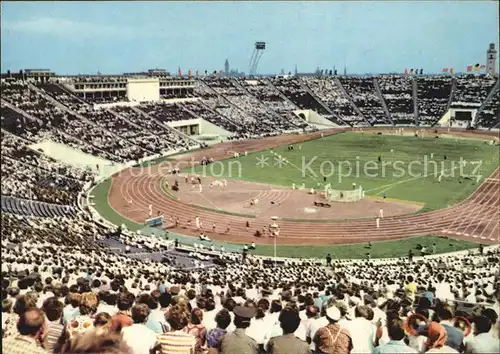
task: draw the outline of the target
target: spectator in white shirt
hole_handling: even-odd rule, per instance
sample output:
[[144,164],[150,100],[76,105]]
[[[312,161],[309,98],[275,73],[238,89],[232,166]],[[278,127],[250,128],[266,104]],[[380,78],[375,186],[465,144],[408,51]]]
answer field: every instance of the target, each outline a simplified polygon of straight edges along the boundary
[[369,312],[374,313],[369,307],[365,306],[357,306],[355,309],[355,318],[349,325],[349,331],[351,335],[353,346],[351,353],[369,353],[373,352],[374,347],[375,335],[376,327],[371,322],[368,318],[372,317]]
[[309,345],[312,341],[311,332],[312,328],[312,324],[316,319],[317,316],[319,312],[319,310],[315,305],[310,305],[306,307],[305,311],[306,319],[301,321],[301,326],[302,326],[304,331],[305,331],[306,340]]
[[268,333],[270,329],[269,326],[275,323],[270,323],[270,317],[268,313],[269,307],[270,305],[267,299],[263,298],[258,301],[257,306],[257,312],[256,317],[252,319],[250,325],[246,331],[247,335],[251,337],[256,340],[259,345],[264,343],[265,337]]
[[336,301],[332,300],[331,301],[327,301],[326,304],[323,304],[321,312],[321,317],[318,318],[312,321],[311,320],[310,328],[310,332],[308,337],[306,334],[306,339],[310,344],[311,351],[315,352],[316,348],[316,345],[314,341],[314,340],[316,333],[320,328],[325,327],[330,323],[327,317],[326,316],[326,309],[334,305]]
[[498,321],[498,314],[496,310],[492,308],[488,308],[482,311],[482,316],[489,318],[489,319],[492,324],[492,326],[490,332],[494,338],[499,338],[499,331],[500,327]]
[[484,316],[477,316],[474,320],[475,328],[474,333],[475,337],[471,341],[467,342],[466,347],[465,354],[495,353],[500,353],[500,343],[498,339],[494,337],[490,331],[492,326],[492,322],[488,317]]
[[126,327],[122,329],[123,340],[132,348],[133,353],[138,354],[149,354],[154,347],[156,342],[156,334],[145,326],[149,315],[150,310],[146,304],[137,304],[132,307],[131,313],[134,324],[131,326]]

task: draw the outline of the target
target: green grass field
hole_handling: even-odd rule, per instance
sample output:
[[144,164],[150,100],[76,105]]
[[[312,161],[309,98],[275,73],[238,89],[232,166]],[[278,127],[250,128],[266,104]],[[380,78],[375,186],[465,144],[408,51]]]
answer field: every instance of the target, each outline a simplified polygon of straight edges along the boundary
[[[229,159],[207,166],[197,166],[190,170],[200,174],[292,187],[293,182],[298,186],[304,183],[307,188],[324,188],[323,176],[327,177],[326,183],[331,183],[333,189],[352,189],[352,182],[362,186],[368,196],[382,196],[384,192],[388,198],[424,203],[424,211],[439,209],[455,203],[466,197],[477,187],[476,178],[466,179],[461,175],[482,175],[484,179],[491,174],[498,165],[499,152],[497,147],[486,144],[484,140],[477,140],[446,138],[423,138],[411,136],[387,135],[378,135],[374,133],[341,133],[295,145],[293,151],[287,151],[287,145],[271,150],[249,154],[238,159]],[[466,166],[461,168],[460,159],[469,161]],[[442,170],[443,174],[441,183],[437,182]],[[279,154],[287,161],[280,163]],[[377,161],[380,155],[381,162]]]
[[[406,257],[411,248],[415,256],[419,256],[420,252],[416,250],[418,244],[425,245],[429,251],[434,242],[436,245],[436,253],[444,253],[464,250],[478,247],[479,246],[475,243],[435,236],[421,236],[392,241],[387,241],[373,242],[370,247],[365,243],[350,244],[326,246],[291,246],[285,245],[281,246],[277,245],[277,257],[284,257],[307,258],[323,258],[330,252],[334,258],[343,259],[364,259],[369,251],[370,258],[389,258]],[[260,255],[273,257],[274,252],[274,246],[266,245],[258,245],[255,253]]]
[[[327,175],[327,182],[337,189],[350,189],[352,184],[362,185],[368,195],[380,197],[384,192],[390,198],[425,203],[424,211],[442,208],[457,202],[469,195],[478,185],[475,179],[469,180],[459,176],[469,174],[482,175],[485,179],[500,164],[498,147],[490,146],[482,140],[455,139],[450,137],[430,138],[418,138],[411,136],[379,135],[372,133],[342,133],[295,145],[294,151],[287,151],[287,146],[251,154],[235,159],[228,159],[205,167],[197,165],[192,171],[201,174],[286,186],[305,184],[308,188],[323,184],[323,175]],[[370,250],[371,258],[406,256],[409,250],[420,244],[429,246],[436,242],[438,254],[478,247],[475,243],[434,236],[423,236],[394,241],[374,242]],[[368,251],[365,244],[354,244],[323,246],[282,246],[278,245],[278,257],[324,258],[328,252],[336,258],[365,258]],[[96,210],[105,218],[116,225],[125,223],[130,230],[138,230],[144,226],[124,218],[109,206],[107,197],[111,182],[109,178],[96,187],[93,192]],[[262,245],[257,248],[256,255],[273,256],[273,246]],[[278,166],[276,154],[282,155],[288,162]],[[444,175],[440,184],[434,173],[435,169],[439,173],[443,169]],[[461,170],[459,162],[461,158],[471,162]],[[346,174],[348,161],[353,169],[351,175]],[[433,153],[437,168],[431,161],[430,154]],[[426,168],[424,162],[424,155],[428,155]],[[382,163],[377,163],[380,155]]]

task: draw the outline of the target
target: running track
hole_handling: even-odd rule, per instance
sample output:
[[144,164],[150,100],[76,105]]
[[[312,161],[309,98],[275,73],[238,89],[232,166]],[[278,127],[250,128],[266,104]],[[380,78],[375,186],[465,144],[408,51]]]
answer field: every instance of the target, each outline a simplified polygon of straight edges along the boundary
[[[399,239],[411,236],[434,234],[489,244],[500,244],[500,169],[497,168],[468,198],[459,203],[444,209],[420,214],[387,217],[380,220],[380,227],[376,228],[375,219],[351,220],[340,222],[315,222],[279,221],[280,229],[279,243],[292,245],[307,244],[323,245]],[[272,244],[273,240],[267,237],[257,238],[251,235],[257,230],[269,226],[270,220],[261,218],[255,219],[223,214],[202,209],[171,198],[164,193],[159,184],[165,172],[159,172],[158,166],[152,166],[146,173],[138,168],[131,168],[114,176],[108,200],[111,206],[120,214],[142,224],[147,216],[148,205],[152,204],[155,211],[159,210],[168,217],[175,216],[179,218],[180,226],[170,230],[183,234],[198,236],[200,232],[194,228],[194,218],[198,215],[205,229],[205,234],[214,239],[232,242],[248,243],[253,241],[259,244]],[[227,144],[221,144],[215,147],[190,154],[198,160],[202,155],[210,156],[216,159],[227,158],[227,150],[239,152],[265,150],[282,144],[298,142],[318,137],[319,133],[304,135],[297,135],[258,140],[240,141]],[[215,233],[211,231],[213,222],[218,226]],[[127,205],[127,200],[133,200],[133,209]],[[187,227],[187,220],[192,220],[192,227]],[[245,227],[247,220],[250,224],[249,232]],[[230,232],[224,233],[229,224]]]

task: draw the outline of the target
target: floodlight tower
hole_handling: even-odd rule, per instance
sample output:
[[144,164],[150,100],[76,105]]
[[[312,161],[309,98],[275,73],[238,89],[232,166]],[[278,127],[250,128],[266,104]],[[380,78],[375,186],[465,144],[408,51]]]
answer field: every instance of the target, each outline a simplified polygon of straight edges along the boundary
[[266,42],[259,41],[261,42],[255,42],[254,49],[254,50],[250,59],[249,68],[249,75],[253,77],[256,73],[258,64],[261,58],[266,47]]

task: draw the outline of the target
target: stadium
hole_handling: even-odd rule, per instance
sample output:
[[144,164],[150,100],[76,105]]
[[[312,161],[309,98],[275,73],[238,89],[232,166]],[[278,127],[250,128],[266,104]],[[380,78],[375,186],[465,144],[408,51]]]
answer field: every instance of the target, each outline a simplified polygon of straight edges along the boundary
[[[392,341],[420,353],[435,348],[447,353],[472,353],[480,338],[487,353],[498,350],[500,207],[500,90],[495,43],[485,46],[486,63],[469,66],[464,73],[444,72],[430,75],[414,68],[403,73],[338,74],[336,69],[306,73],[259,75],[258,64],[267,49],[266,42],[257,41],[247,75],[230,71],[227,59],[224,70],[170,73],[158,68],[135,73],[70,75],[39,68],[1,73],[2,197],[2,343],[7,345],[6,353],[118,352],[199,353],[382,353]],[[182,337],[184,351],[175,351],[177,336]],[[239,328],[245,330],[243,339],[233,337]],[[332,330],[341,341],[327,339]]]

